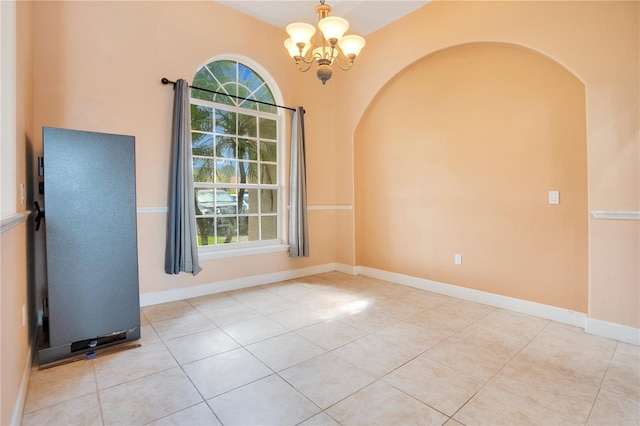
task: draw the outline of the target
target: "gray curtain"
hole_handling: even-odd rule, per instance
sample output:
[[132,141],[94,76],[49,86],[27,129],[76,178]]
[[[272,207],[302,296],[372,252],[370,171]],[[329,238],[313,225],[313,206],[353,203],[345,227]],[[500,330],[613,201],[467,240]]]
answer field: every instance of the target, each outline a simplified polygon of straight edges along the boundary
[[290,179],[289,242],[290,246],[289,257],[309,257],[309,252],[306,184],[305,136],[304,123],[304,109],[298,106],[292,114],[291,149]]
[[165,273],[170,274],[178,274],[183,271],[195,275],[201,271],[199,264],[197,241],[194,197],[191,146],[190,97],[188,84],[185,80],[181,79],[174,84],[174,102],[169,193],[169,203],[165,265]]

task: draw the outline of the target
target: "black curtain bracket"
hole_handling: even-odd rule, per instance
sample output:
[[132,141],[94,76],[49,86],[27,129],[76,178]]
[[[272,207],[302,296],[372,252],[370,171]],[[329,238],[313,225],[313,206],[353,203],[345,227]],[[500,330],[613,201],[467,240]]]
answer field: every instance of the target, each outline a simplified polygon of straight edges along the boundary
[[[189,85],[190,89],[200,90],[206,92],[225,96],[237,99],[256,103],[275,107],[279,108],[283,108],[292,111],[296,111],[296,108],[288,107],[261,101],[237,96],[225,93]],[[161,83],[165,85],[170,84],[175,86],[176,82],[166,79],[168,78],[162,78]],[[303,109],[303,113],[305,112]]]

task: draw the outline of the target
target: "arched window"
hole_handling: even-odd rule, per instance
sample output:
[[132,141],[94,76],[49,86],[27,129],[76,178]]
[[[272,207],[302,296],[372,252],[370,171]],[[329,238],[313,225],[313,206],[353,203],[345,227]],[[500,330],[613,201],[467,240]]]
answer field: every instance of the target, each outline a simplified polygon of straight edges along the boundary
[[238,98],[192,89],[191,94],[192,149],[196,213],[199,246],[236,248],[277,243],[280,237],[279,139],[280,139],[278,108],[252,101],[256,100],[276,104],[273,93],[262,77],[253,68],[234,60],[216,60],[201,67],[194,77],[193,86],[240,97]]

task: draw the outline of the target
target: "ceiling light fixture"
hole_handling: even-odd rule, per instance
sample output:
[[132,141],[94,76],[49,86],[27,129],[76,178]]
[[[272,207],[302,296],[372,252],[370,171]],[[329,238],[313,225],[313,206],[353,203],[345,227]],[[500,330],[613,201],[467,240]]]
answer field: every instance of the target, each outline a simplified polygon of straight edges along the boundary
[[[340,17],[329,16],[331,9],[330,5],[325,5],[325,0],[320,0],[320,4],[315,9],[318,16],[318,26],[320,32],[311,24],[297,22],[286,25],[286,30],[290,37],[284,44],[290,55],[295,61],[298,71],[307,72],[315,61],[317,65],[317,77],[325,84],[332,76],[332,66],[335,62],[343,70],[351,69],[354,61],[366,43],[363,37],[356,35],[343,35],[349,28],[348,20]],[[316,38],[312,41],[314,34]]]

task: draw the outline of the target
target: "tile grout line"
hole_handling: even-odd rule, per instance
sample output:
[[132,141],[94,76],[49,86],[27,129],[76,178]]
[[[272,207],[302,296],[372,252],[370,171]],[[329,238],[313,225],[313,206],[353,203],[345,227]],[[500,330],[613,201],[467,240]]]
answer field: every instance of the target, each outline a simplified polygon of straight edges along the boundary
[[609,360],[607,366],[601,379],[598,387],[598,391],[597,391],[586,419],[586,423],[588,423],[594,410],[595,404],[599,397],[602,390],[602,386],[606,377],[614,357],[620,345],[620,342],[616,341],[616,344]]

